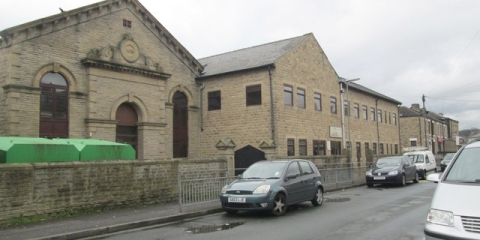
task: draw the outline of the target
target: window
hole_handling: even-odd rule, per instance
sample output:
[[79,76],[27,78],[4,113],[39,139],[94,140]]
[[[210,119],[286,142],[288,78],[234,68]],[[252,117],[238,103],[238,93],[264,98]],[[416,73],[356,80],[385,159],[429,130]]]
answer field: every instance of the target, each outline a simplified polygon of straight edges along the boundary
[[389,118],[388,116],[389,122],[389,124],[393,124],[392,123],[391,113],[389,111]]
[[289,85],[284,85],[284,104],[286,105],[293,106],[293,87]]
[[378,114],[377,119],[377,121],[380,123],[382,123],[382,110],[380,109],[377,110],[377,116]]
[[377,144],[375,143],[374,142],[372,147],[373,149],[372,150],[374,155],[378,154],[377,153]]
[[295,140],[293,139],[287,139],[287,156],[295,156],[295,149],[294,144],[295,146]]
[[287,176],[299,176],[300,174],[300,170],[297,162],[292,162],[289,166],[287,170]]
[[305,90],[301,88],[297,88],[297,106],[300,108],[305,108]]
[[300,139],[299,142],[299,155],[304,156],[308,155],[307,154],[307,140],[303,139]]
[[341,142],[339,141],[332,141],[330,142],[331,148],[331,155],[341,155]]
[[317,140],[313,140],[313,155],[326,155],[325,141]]
[[379,146],[379,154],[382,155],[384,154],[384,147],[383,143],[380,143]]
[[246,104],[247,106],[260,105],[262,104],[261,91],[261,85],[253,85],[251,86],[247,86],[246,89]]
[[392,122],[393,120],[393,125],[397,125],[396,116],[395,112],[394,114],[393,112]]
[[313,174],[314,172],[314,171],[309,163],[304,161],[299,161],[300,167],[303,175],[304,174]]
[[216,110],[220,110],[221,108],[221,92],[219,91],[214,91],[212,92],[208,92],[208,109],[209,111]]
[[411,147],[416,147],[417,145],[417,141],[415,140],[411,141],[410,142]]
[[369,149],[369,143],[366,142],[364,146],[365,150],[365,151],[366,156]]
[[330,105],[331,113],[337,114],[335,113],[337,113],[337,109],[336,98],[334,97],[330,97]]
[[314,98],[315,110],[318,111],[322,111],[321,96],[321,94],[319,93],[314,93]]
[[370,111],[371,116],[370,117],[372,121],[375,121],[375,108],[372,107]]
[[345,100],[344,103],[344,114],[345,116],[349,116],[350,115],[349,112],[350,112],[349,109],[350,111],[349,106],[350,108],[349,102]]
[[395,146],[395,154],[398,154],[398,144],[393,145]]
[[363,118],[364,120],[368,120],[368,110],[367,106],[363,105],[365,106],[362,106]]
[[48,72],[40,79],[40,86],[41,90],[40,97],[40,119],[39,136],[49,138],[68,138],[68,104],[69,106],[68,86],[67,82],[63,75],[58,73]]
[[385,111],[385,123],[388,123],[387,111]]
[[123,20],[123,26],[129,28],[131,28],[132,22],[130,20],[124,19]]
[[354,116],[355,118],[359,118],[359,104],[358,103],[354,103]]

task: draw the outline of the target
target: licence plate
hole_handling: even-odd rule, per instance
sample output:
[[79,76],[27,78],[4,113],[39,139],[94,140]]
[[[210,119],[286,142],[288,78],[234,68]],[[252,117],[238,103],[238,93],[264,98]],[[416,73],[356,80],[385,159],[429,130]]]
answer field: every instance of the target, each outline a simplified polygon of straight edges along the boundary
[[228,202],[240,203],[244,203],[246,202],[246,198],[240,197],[229,197],[228,200]]
[[379,176],[381,177],[374,177],[374,180],[385,180],[385,177],[383,176]]

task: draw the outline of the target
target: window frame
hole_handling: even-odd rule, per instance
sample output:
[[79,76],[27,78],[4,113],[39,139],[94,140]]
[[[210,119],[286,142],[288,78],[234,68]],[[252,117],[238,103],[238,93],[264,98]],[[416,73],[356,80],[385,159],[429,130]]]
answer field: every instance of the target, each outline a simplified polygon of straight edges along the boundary
[[322,98],[321,93],[315,92],[314,93],[314,109],[317,111],[322,111],[322,104],[321,100]]
[[[211,91],[207,93],[208,103],[208,111],[221,110],[221,91],[219,90],[214,90],[216,91]],[[213,103],[214,100],[217,100],[218,104],[218,106],[217,106],[214,104]]]
[[359,105],[358,103],[354,103],[354,118],[357,118],[358,120],[360,112],[359,111]]
[[297,107],[300,108],[306,108],[306,92],[304,88],[297,88]]
[[337,114],[337,98],[333,96],[330,96],[330,107],[331,113],[336,114]]
[[246,86],[245,90],[246,92],[246,106],[255,106],[262,105],[262,91],[261,84],[253,84],[255,85],[250,85]]
[[295,139],[293,138],[287,138],[287,156],[295,156]]
[[302,156],[306,156],[308,151],[307,150],[307,140],[305,139],[300,139],[298,140],[299,144],[299,155]]
[[[284,105],[291,106],[293,106],[293,86],[288,84],[284,84]],[[290,102],[287,102],[288,98],[286,97],[289,97]]]

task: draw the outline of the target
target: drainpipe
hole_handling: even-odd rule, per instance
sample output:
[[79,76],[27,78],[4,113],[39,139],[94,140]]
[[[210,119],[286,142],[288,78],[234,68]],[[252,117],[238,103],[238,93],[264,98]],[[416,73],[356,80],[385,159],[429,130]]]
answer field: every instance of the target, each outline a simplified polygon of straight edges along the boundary
[[272,141],[276,142],[275,135],[275,131],[274,112],[274,103],[273,92],[272,75],[271,70],[271,66],[268,66],[269,79],[270,87],[270,100],[271,124],[271,135]]
[[378,150],[380,150],[380,138],[379,125],[378,110],[378,102],[379,98],[378,97],[375,101],[376,109],[376,113],[375,113],[377,116],[377,142]]
[[205,83],[201,83],[197,80],[194,81],[200,86],[199,106],[200,104],[200,116],[199,114],[200,120],[200,128],[203,133],[204,128],[203,130],[203,90],[205,87]]
[[399,110],[401,106],[402,105],[398,105],[397,108],[398,124],[399,141],[399,148],[398,150],[400,154],[401,152],[402,146],[401,131],[400,116],[400,110]]

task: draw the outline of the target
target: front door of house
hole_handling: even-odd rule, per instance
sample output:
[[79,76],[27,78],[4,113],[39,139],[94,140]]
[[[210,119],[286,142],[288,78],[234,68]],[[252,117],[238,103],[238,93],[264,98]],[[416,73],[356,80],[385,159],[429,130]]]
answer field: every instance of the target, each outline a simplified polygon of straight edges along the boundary
[[137,128],[138,116],[133,106],[127,103],[122,103],[118,108],[116,112],[116,120],[118,121],[116,129],[116,142],[130,144],[134,148],[136,153],[136,157],[138,157],[138,132]]

